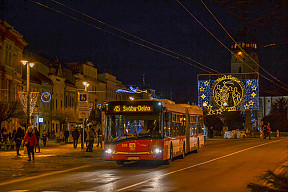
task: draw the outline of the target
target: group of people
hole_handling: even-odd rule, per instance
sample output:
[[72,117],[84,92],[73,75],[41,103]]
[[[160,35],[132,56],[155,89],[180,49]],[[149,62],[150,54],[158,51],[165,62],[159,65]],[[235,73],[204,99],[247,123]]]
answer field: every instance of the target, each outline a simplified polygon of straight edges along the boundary
[[266,139],[266,137],[269,137],[269,140],[271,140],[271,135],[272,131],[271,130],[270,123],[266,124],[268,125],[263,125],[263,129],[262,127],[263,131],[263,138]]
[[[37,148],[39,153],[40,151],[40,144],[39,146],[40,133],[35,126],[34,130],[30,125],[27,129],[26,134],[24,129],[20,127],[16,128],[18,129],[8,133],[6,129],[2,128],[0,132],[0,138],[1,144],[5,144],[5,146],[11,145],[15,145],[16,151],[17,156],[21,156],[20,151],[21,144],[23,145],[24,149],[27,149],[29,161],[31,161],[31,156],[34,161],[34,151],[36,152]],[[44,130],[42,134],[43,145],[46,146],[46,144],[48,136],[45,130]]]
[[[87,130],[84,129],[84,139],[83,139],[83,129],[82,128],[79,132],[78,128],[74,128],[76,129],[72,132],[73,141],[74,139],[73,145],[74,143],[74,148],[77,148],[78,141],[80,136],[81,136],[81,147],[84,148],[84,144],[85,143],[86,143],[86,151],[88,152],[92,152],[93,148],[93,146],[95,138],[97,138],[97,147],[102,147],[102,135],[100,127],[96,132],[94,129],[92,125],[89,125]],[[84,143],[83,142],[83,141],[84,140]]]

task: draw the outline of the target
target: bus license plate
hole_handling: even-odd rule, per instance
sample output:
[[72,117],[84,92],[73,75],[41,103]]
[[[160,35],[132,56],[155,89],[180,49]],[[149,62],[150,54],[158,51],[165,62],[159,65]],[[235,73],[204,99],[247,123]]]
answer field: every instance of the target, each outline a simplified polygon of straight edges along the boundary
[[139,157],[127,157],[127,160],[139,160]]

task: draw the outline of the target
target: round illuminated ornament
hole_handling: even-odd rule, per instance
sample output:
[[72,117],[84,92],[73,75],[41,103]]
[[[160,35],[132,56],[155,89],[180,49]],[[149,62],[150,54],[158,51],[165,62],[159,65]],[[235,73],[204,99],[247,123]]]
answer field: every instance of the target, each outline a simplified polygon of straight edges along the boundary
[[50,93],[48,92],[44,92],[41,96],[41,100],[45,103],[46,103],[50,102],[52,97]]
[[243,102],[245,98],[246,94],[246,90],[244,85],[240,80],[235,77],[231,75],[225,75],[215,80],[215,81],[212,86],[211,91],[211,95],[213,103],[220,109],[226,110],[229,111],[235,111]]

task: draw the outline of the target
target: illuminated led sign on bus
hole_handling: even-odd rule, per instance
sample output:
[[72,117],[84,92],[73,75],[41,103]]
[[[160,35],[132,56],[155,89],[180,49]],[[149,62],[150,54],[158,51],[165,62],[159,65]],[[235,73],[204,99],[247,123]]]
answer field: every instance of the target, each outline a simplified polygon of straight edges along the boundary
[[151,106],[143,105],[134,106],[130,105],[131,106],[122,105],[124,106],[117,105],[115,107],[114,105],[113,111],[117,113],[122,112],[153,112],[153,108]]

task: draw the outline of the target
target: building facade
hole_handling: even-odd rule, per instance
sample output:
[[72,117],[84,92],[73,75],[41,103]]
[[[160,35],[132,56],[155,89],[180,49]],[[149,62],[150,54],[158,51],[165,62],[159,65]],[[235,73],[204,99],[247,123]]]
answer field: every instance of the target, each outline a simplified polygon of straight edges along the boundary
[[[27,43],[23,40],[23,36],[18,32],[10,25],[7,22],[0,20],[0,79],[0,102],[7,102],[14,101],[19,99],[18,92],[23,91],[22,68],[21,62],[23,51]],[[2,127],[6,127],[9,130],[14,129],[20,125],[19,119],[13,117],[12,122],[8,123],[6,122],[2,122]]]

